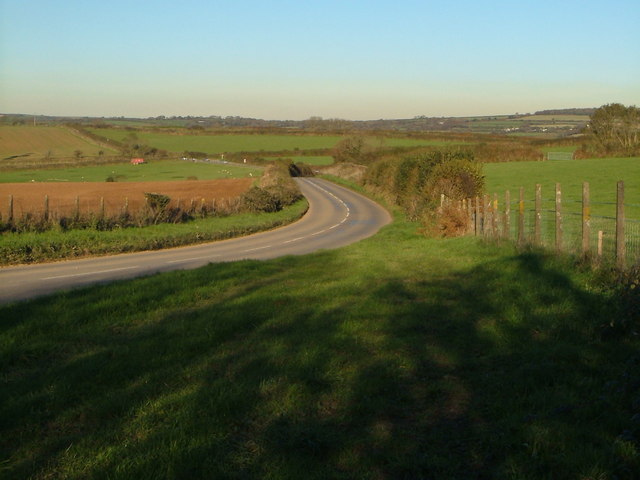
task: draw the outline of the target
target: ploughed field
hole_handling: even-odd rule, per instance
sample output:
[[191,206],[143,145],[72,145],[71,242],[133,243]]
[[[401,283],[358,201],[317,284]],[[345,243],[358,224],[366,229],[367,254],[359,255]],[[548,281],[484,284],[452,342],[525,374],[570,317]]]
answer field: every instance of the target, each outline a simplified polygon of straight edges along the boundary
[[83,215],[100,212],[103,198],[105,215],[116,215],[124,211],[125,202],[130,213],[139,210],[145,205],[145,193],[156,193],[170,196],[170,206],[189,207],[193,201],[196,206],[200,206],[203,202],[210,206],[214,203],[227,202],[238,197],[250,188],[254,179],[250,178],[234,179],[171,181],[127,182],[76,182],[54,183],[0,183],[0,214],[6,219],[9,213],[9,198],[13,197],[13,215],[18,218],[28,213],[41,216],[45,209],[45,196],[48,196],[49,211],[52,216],[69,216],[75,213],[77,196],[79,203],[79,212]]

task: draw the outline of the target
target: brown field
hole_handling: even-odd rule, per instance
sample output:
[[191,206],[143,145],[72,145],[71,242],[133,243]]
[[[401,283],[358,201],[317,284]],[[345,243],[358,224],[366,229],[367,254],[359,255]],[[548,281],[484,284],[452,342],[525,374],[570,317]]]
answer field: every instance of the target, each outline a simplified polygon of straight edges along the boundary
[[72,216],[75,211],[76,197],[79,197],[80,215],[87,215],[100,212],[101,198],[104,198],[105,215],[117,215],[122,212],[127,200],[129,212],[136,212],[145,205],[144,193],[149,192],[167,195],[171,198],[171,205],[176,206],[179,200],[182,208],[188,208],[192,200],[199,206],[203,201],[210,206],[214,200],[218,202],[236,198],[249,189],[255,179],[249,178],[196,181],[138,182],[109,183],[104,182],[54,183],[12,183],[0,184],[0,213],[6,220],[9,210],[9,197],[13,195],[14,217],[19,218],[28,212],[37,215],[44,213],[45,195],[49,197],[49,212],[53,217]]

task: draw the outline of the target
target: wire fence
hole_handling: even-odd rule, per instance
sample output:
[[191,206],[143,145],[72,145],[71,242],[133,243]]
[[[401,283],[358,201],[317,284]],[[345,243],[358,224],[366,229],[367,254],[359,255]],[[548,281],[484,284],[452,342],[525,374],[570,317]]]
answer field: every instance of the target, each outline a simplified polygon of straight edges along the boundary
[[[513,196],[510,192],[505,192],[504,196],[488,195],[462,201],[459,205],[468,215],[470,232],[478,236],[513,240],[522,246],[527,245],[539,246],[561,252],[576,253],[600,262],[614,263],[621,268],[640,263],[640,219],[627,217],[625,211],[636,213],[640,210],[640,205],[624,203],[624,182],[618,182],[616,197],[608,202],[591,202],[589,185],[586,181],[583,185],[582,198],[563,199],[561,185],[556,183],[553,199],[548,194],[543,198],[540,185],[536,185],[534,198],[525,197],[523,188]],[[594,215],[592,211],[606,213]]]

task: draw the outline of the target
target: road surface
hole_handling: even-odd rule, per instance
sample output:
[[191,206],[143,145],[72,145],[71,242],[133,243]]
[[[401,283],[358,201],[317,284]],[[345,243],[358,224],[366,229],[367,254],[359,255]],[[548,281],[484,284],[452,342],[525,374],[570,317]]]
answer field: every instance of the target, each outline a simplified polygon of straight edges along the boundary
[[388,212],[374,202],[352,191],[320,179],[305,178],[296,180],[309,203],[309,210],[302,219],[290,225],[273,230],[239,238],[185,247],[41,264],[0,268],[0,303],[33,298],[58,291],[142,276],[165,271],[196,268],[210,263],[234,261],[244,259],[268,259],[286,255],[300,255],[323,249],[332,249],[352,243],[372,235],[392,220]]

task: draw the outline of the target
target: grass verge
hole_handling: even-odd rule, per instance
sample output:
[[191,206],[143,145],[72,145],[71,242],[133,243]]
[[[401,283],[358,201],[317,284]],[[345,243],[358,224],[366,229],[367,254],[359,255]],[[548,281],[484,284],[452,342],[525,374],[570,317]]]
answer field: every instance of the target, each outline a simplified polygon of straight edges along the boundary
[[144,227],[125,228],[106,231],[99,231],[94,229],[61,231],[57,230],[50,230],[40,233],[4,233],[0,238],[0,265],[31,263],[94,255],[161,249],[236,237],[267,230],[291,223],[303,216],[309,206],[306,200],[302,200],[293,205],[275,213],[254,213],[236,214],[226,217],[211,217],[180,224],[170,224],[166,223]]
[[640,360],[637,337],[606,336],[607,326],[617,314],[617,303],[593,272],[536,252],[518,253],[508,246],[485,245],[472,238],[426,239],[415,234],[419,225],[398,220],[374,237],[342,249],[263,262],[245,261],[153,276],[0,307],[0,462],[3,478],[387,478],[632,479],[639,475]]

